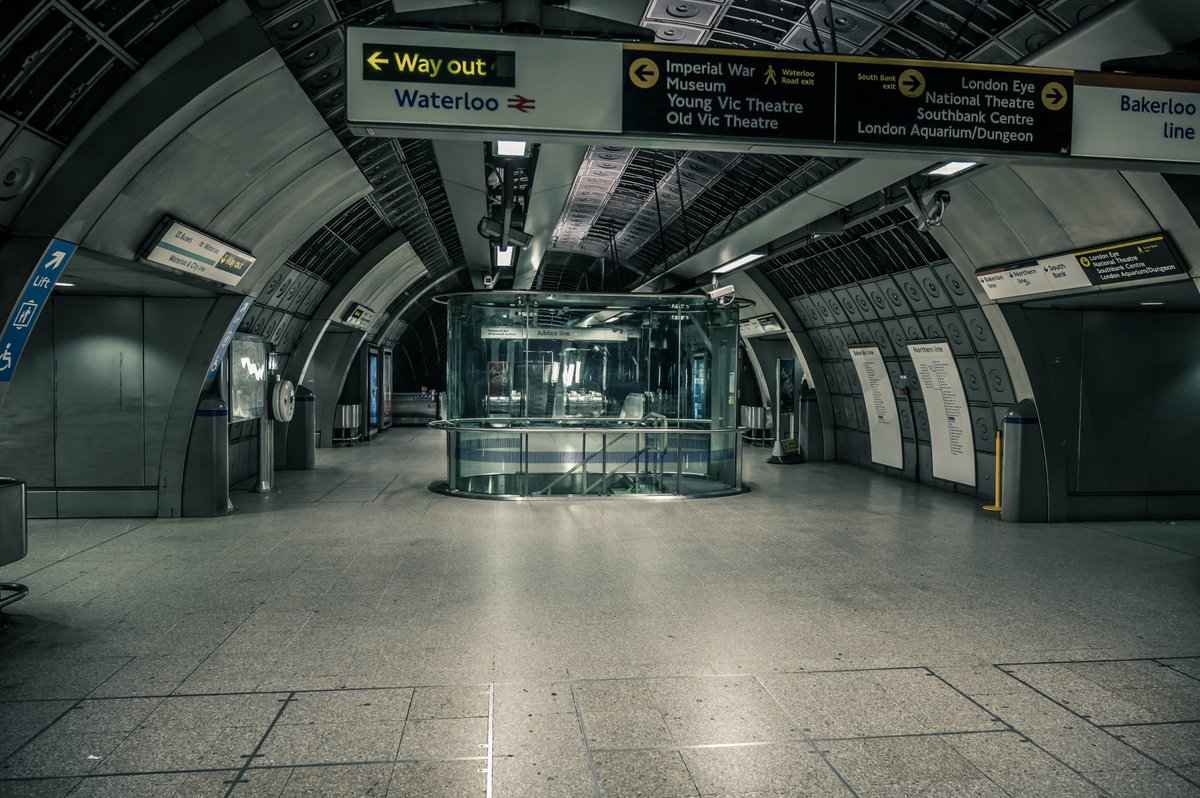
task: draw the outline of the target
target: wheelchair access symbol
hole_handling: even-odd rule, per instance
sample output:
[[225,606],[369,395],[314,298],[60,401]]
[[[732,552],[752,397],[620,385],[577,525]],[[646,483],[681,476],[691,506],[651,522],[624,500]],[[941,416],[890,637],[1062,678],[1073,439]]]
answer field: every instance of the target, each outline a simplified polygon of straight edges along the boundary
[[12,367],[13,363],[13,358],[11,353],[12,343],[6,343],[3,351],[0,355],[0,373],[9,371]]

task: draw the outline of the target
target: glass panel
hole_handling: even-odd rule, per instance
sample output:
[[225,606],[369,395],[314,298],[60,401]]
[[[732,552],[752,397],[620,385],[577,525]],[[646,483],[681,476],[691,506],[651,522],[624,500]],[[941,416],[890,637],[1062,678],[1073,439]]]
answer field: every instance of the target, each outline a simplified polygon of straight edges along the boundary
[[727,457],[737,439],[734,415],[738,375],[737,308],[696,296],[539,294],[530,292],[493,292],[448,296],[447,418],[451,428],[461,430],[449,453],[452,488],[474,492],[545,495],[702,493],[732,488],[737,482],[737,457]]

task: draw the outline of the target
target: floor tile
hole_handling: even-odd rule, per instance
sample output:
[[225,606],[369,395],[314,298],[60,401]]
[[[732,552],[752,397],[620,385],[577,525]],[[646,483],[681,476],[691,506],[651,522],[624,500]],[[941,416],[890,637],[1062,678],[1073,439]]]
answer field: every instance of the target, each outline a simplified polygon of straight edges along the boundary
[[225,769],[241,767],[260,740],[265,730],[247,727],[201,727],[145,726],[122,738],[100,765],[98,771],[104,773],[135,773],[155,771],[173,771],[206,768]]
[[786,744],[780,745],[718,747],[683,750],[682,756],[702,796],[716,796],[763,793],[814,796],[852,796],[851,792],[832,769],[807,744]]
[[286,709],[279,719],[278,725],[309,724],[344,724],[357,723],[379,725],[395,724],[401,726],[409,715],[410,702],[413,691],[409,688],[390,689],[340,690],[296,693],[288,703]]
[[602,798],[627,798],[635,796],[654,796],[658,798],[696,798],[699,794],[680,753],[673,751],[646,751],[642,752],[614,752],[594,755],[597,782]]
[[400,759],[443,759],[461,757],[487,757],[487,718],[457,718],[450,719],[410,720],[404,727],[398,755]]
[[395,759],[404,726],[402,722],[374,725],[365,723],[324,722],[301,724],[276,724],[264,740],[254,764],[261,766],[292,765],[317,765],[362,762],[391,762]]
[[481,763],[469,761],[451,762],[400,762],[394,768],[388,793],[388,798],[471,798],[485,795],[487,781],[486,770]]
[[[832,462],[770,467],[764,450],[746,449],[749,494],[707,502],[469,502],[429,493],[424,486],[445,473],[444,436],[431,430],[391,429],[366,446],[320,450],[314,471],[278,473],[276,494],[235,493],[236,512],[220,518],[30,521],[30,556],[2,571],[30,577],[35,593],[13,607],[0,641],[0,719],[15,757],[0,749],[0,794],[101,794],[225,795],[231,775],[250,764],[233,795],[331,794],[484,795],[491,710],[493,796],[591,796],[598,785],[605,794],[769,796],[840,795],[846,787],[806,742],[811,737],[862,798],[1007,794],[1011,798],[1096,798],[1105,794],[1174,795],[1200,779],[1200,656],[1195,569],[1200,523],[1154,524],[1006,524],[978,510],[978,501]],[[22,772],[63,778],[14,779]]]

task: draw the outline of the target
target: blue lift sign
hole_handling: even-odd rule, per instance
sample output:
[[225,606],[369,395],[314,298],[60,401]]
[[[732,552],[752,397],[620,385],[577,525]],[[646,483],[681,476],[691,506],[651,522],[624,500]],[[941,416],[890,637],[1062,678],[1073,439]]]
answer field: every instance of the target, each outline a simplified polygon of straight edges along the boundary
[[0,382],[10,382],[17,363],[31,331],[54,286],[77,248],[76,244],[53,238],[39,260],[36,269],[29,279],[0,337]]

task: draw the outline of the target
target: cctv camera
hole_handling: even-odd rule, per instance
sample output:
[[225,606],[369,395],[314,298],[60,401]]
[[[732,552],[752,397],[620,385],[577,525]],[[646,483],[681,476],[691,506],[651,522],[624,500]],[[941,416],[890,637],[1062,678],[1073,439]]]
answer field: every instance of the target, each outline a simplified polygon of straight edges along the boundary
[[736,289],[733,285],[725,285],[722,286],[705,289],[705,293],[712,299],[719,299],[726,296],[734,294]]

